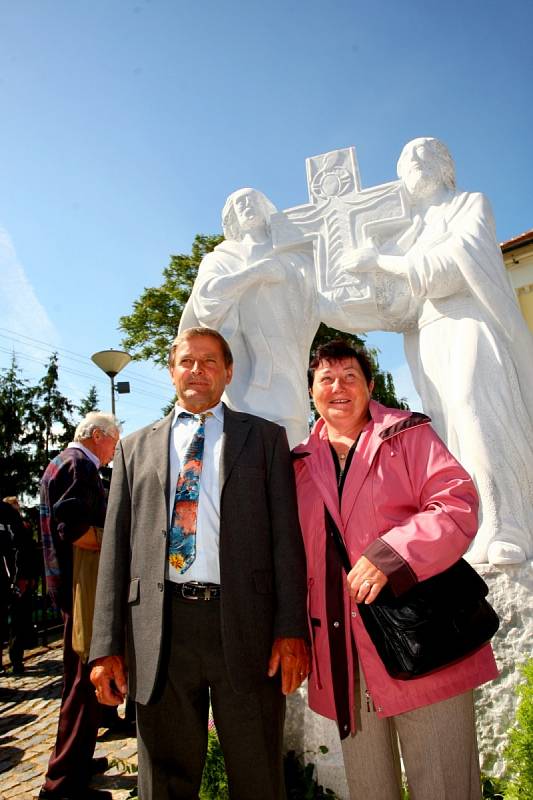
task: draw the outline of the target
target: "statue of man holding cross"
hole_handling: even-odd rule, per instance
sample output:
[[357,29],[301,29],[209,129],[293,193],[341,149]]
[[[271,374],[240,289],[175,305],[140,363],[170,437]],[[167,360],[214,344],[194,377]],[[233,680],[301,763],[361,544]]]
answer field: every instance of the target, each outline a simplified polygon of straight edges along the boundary
[[466,558],[473,563],[514,564],[533,557],[533,376],[531,368],[533,341],[520,310],[502,260],[490,205],[482,194],[456,191],[454,160],[443,143],[433,138],[417,138],[404,146],[397,168],[408,203],[411,224],[394,246],[366,246],[344,254],[343,263],[354,276],[390,276],[391,281],[406,281],[417,308],[416,324],[405,331],[405,349],[415,386],[437,432],[475,480],[481,499],[480,529]]

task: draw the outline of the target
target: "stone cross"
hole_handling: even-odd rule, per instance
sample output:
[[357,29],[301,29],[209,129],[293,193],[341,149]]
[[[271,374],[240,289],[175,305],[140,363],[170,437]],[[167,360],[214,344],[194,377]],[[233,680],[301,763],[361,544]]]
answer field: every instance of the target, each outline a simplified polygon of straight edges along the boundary
[[306,163],[309,197],[309,203],[291,208],[275,214],[271,218],[273,248],[281,250],[301,248],[304,243],[310,241],[314,242],[316,276],[318,288],[320,292],[358,281],[353,275],[344,273],[342,262],[351,250],[373,243],[378,246],[404,229],[409,222],[403,191],[399,181],[391,182],[361,190],[355,148],[351,147],[333,151],[307,159]]

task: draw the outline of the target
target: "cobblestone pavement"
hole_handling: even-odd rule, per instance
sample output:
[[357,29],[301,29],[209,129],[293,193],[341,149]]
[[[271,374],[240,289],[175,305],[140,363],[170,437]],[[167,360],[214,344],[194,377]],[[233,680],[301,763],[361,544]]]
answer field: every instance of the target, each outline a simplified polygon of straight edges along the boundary
[[[32,652],[25,660],[26,671],[22,676],[0,675],[0,800],[34,800],[41,786],[49,756],[55,740],[62,681],[62,651],[61,642]],[[125,738],[101,729],[94,756],[107,756],[109,760],[120,762],[106,773],[94,779],[92,786],[112,791],[113,800],[125,800],[136,783],[135,775],[127,772],[126,765],[136,765],[137,744],[135,738]]]

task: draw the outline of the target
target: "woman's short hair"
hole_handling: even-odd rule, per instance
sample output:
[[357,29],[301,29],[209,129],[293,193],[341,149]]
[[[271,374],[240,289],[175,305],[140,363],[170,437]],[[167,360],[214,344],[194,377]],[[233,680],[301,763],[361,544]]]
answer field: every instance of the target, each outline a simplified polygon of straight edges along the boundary
[[91,438],[94,431],[99,430],[108,435],[112,435],[117,432],[120,433],[121,429],[121,424],[117,418],[112,414],[96,411],[88,413],[80,422],[77,426],[74,435],[73,441],[78,442]]
[[216,339],[219,343],[221,347],[226,368],[230,367],[233,363],[233,356],[229,345],[223,336],[217,330],[207,327],[192,327],[184,330],[176,336],[169,351],[168,362],[168,368],[171,369],[174,365],[174,357],[176,349],[185,341],[196,336],[209,336]]
[[367,352],[362,348],[355,348],[350,343],[343,339],[339,338],[320,345],[312,355],[308,370],[308,382],[309,388],[313,388],[314,376],[316,370],[322,362],[334,363],[347,358],[352,358],[357,361],[365,377],[367,384],[372,381],[373,375],[371,360]]

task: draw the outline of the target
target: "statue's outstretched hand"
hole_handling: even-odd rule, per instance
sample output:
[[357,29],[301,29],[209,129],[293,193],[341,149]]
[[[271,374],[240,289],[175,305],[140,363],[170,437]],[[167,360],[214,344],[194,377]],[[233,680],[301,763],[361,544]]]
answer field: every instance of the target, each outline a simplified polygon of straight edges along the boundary
[[353,273],[368,272],[372,272],[378,269],[378,264],[379,254],[377,250],[374,246],[370,245],[361,248],[350,250],[341,258],[339,263],[342,270]]

